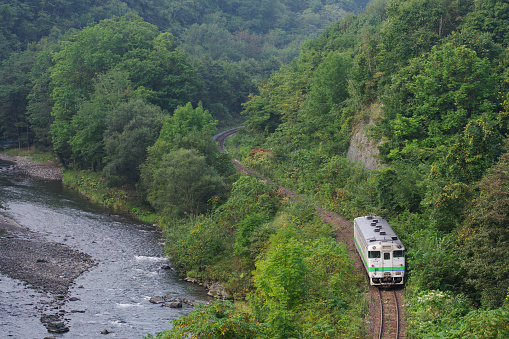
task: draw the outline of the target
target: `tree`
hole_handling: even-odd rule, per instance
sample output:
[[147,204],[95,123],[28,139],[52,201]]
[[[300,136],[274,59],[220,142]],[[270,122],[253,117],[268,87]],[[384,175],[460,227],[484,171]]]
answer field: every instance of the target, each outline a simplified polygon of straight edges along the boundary
[[104,143],[106,154],[106,165],[103,171],[105,178],[110,186],[117,186],[128,185],[134,188],[140,178],[140,166],[145,162],[147,154],[147,148],[153,145],[159,133],[161,122],[163,115],[159,107],[147,104],[138,99],[120,105],[107,116],[106,121],[107,128],[104,133]]
[[217,144],[211,139],[214,134],[216,122],[207,110],[204,110],[200,102],[195,110],[190,102],[187,105],[178,107],[174,112],[173,116],[163,119],[163,125],[160,131],[159,136],[153,146],[149,147],[147,160],[142,169],[142,189],[146,190],[151,186],[156,171],[161,170],[161,163],[164,156],[176,150],[183,149],[192,149],[204,157],[207,166],[210,166],[221,175],[229,176],[232,172],[232,165],[229,164],[225,166],[225,156],[220,154]]
[[470,289],[470,293],[483,307],[493,308],[500,307],[506,296],[509,283],[509,267],[505,256],[509,243],[509,153],[505,152],[500,158],[496,165],[491,168],[486,175],[478,184],[480,195],[471,208],[462,229],[458,233],[457,237],[458,243],[458,252],[461,266],[465,271],[464,285]]
[[[51,110],[54,104],[51,98],[51,72],[50,70],[53,65],[52,54],[58,46],[56,42],[47,42],[48,46],[42,47],[42,50],[38,52],[36,60],[30,72],[30,92],[27,97],[28,102],[26,109],[26,114],[32,130],[39,145],[43,145],[46,147],[52,147],[51,142],[50,127],[53,121],[51,114]],[[47,43],[43,39],[42,44]]]
[[346,152],[349,142],[349,134],[347,131],[345,139],[341,133],[342,128],[350,129],[350,125],[345,123],[348,119],[348,115],[343,112],[341,108],[349,97],[348,90],[348,73],[352,66],[352,60],[351,56],[345,53],[330,52],[319,65],[313,74],[311,81],[310,88],[302,114],[303,133],[312,136],[312,143],[322,143],[326,142],[332,149],[329,153],[334,154]]
[[[193,75],[187,64],[185,54],[177,49],[174,37],[168,33],[159,33],[156,27],[145,22],[140,17],[132,15],[104,20],[96,25],[89,26],[66,41],[62,42],[62,48],[55,56],[55,65],[52,69],[52,98],[54,102],[52,113],[54,120],[51,130],[55,151],[66,165],[72,158],[72,149],[69,144],[76,132],[71,122],[83,103],[88,101],[95,92],[94,81],[100,74],[115,69],[127,73],[134,89],[144,87],[150,95],[144,98],[149,102],[171,111],[179,105],[189,101],[189,95],[194,92]],[[96,93],[96,98],[101,93]]]
[[390,140],[380,147],[381,154],[387,159],[412,158],[424,160],[432,153],[431,149],[447,144],[451,139],[464,130],[470,120],[475,120],[485,115],[488,120],[494,119],[496,105],[494,78],[491,74],[489,61],[478,58],[475,52],[463,46],[456,47],[450,42],[438,48],[434,47],[431,54],[425,59],[418,58],[413,60],[410,65],[398,73],[387,96],[385,112],[385,123],[391,127],[383,133]]
[[122,56],[130,50],[137,48],[149,48],[151,42],[158,34],[156,27],[144,22],[139,17],[131,15],[123,17],[105,20],[98,24],[86,28],[67,41],[62,42],[62,48],[54,57],[55,63],[51,76],[53,89],[52,96],[54,103],[52,114],[54,121],[51,127],[51,131],[55,150],[63,162],[67,163],[73,155],[68,143],[75,133],[70,122],[84,100],[88,100],[93,92],[93,80],[98,74],[108,71],[122,60]]
[[494,42],[506,46],[509,42],[509,29],[505,23],[509,20],[509,5],[506,1],[500,0],[474,0],[474,9],[466,17],[462,26],[470,29],[474,29],[479,31],[488,33]]
[[270,326],[270,334],[272,338],[289,338],[296,337],[300,330],[297,311],[305,299],[307,290],[307,284],[306,275],[308,270],[305,259],[304,249],[301,243],[297,239],[283,231],[279,233],[271,238],[271,244],[265,259],[257,262],[254,274],[254,281],[258,292],[258,296],[262,301],[263,307],[267,308],[267,321]]
[[24,52],[14,53],[0,65],[0,76],[2,79],[0,86],[0,138],[15,141],[20,145],[30,143],[31,136],[29,124],[26,117],[25,112],[27,104],[27,96],[30,91],[30,77],[29,79],[30,70],[35,62],[36,54],[32,51],[26,51]]
[[153,177],[153,183],[149,186],[147,199],[157,211],[167,215],[185,216],[186,215],[196,215],[206,210],[209,199],[220,192],[224,189],[224,182],[214,169],[207,164],[204,156],[199,154],[196,150],[177,149],[167,154],[163,155],[160,165],[154,172]]
[[177,39],[170,33],[160,33],[151,40],[146,41],[147,46],[134,46],[122,56],[122,60],[116,67],[121,70],[128,72],[131,81],[137,86],[142,86],[151,91],[152,95],[148,99],[150,103],[160,106],[164,110],[171,112],[179,106],[195,98],[198,91],[198,82],[195,77],[195,72],[188,63],[186,54],[177,48]]
[[[89,100],[83,101],[71,121],[70,129],[74,135],[70,138],[69,144],[71,148],[73,164],[79,168],[90,168],[93,170],[102,170],[106,154],[104,137],[106,136],[106,129],[110,127],[108,124],[108,116],[122,104],[126,103],[130,100],[143,100],[149,96],[150,92],[141,87],[135,90],[134,85],[128,78],[128,73],[113,69],[105,73],[99,75],[93,81],[94,88]],[[110,161],[115,160],[110,157]],[[118,128],[116,125],[113,129]]]
[[461,21],[462,17],[469,11],[472,0],[461,0],[457,1],[443,0],[411,0],[407,1],[390,1],[386,7],[388,18],[384,23],[382,38],[382,48],[379,56],[382,71],[392,72],[406,65],[409,60],[430,51],[431,47],[439,43],[441,39],[454,31]]
[[457,182],[471,183],[480,180],[501,154],[502,137],[495,120],[485,115],[475,120],[469,121],[462,134],[460,134],[450,149],[448,154],[445,159],[444,163],[446,175],[454,181]]
[[[184,106],[179,106],[174,112],[172,117],[165,122],[160,134],[159,139],[168,143],[171,145],[177,142],[184,136],[198,132],[203,131],[211,138],[215,133],[215,126],[217,123],[212,117],[208,111],[203,109],[203,105],[199,103],[195,110],[190,102]],[[174,146],[179,146],[175,144]]]

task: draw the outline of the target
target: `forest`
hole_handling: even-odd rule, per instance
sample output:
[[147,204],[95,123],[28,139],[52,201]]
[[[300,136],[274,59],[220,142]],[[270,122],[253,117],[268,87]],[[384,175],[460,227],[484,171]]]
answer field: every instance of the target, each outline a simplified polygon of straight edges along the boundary
[[[331,226],[322,222],[316,211],[317,204],[350,219],[372,213],[386,217],[407,248],[406,318],[408,338],[505,338],[509,336],[509,269],[504,253],[509,244],[509,25],[509,2],[502,0],[349,0],[254,1],[232,0],[76,1],[10,0],[0,5],[0,138],[2,145],[51,152],[65,168],[64,182],[109,207],[125,210],[145,221],[159,224],[167,238],[166,253],[183,275],[201,282],[219,282],[229,293],[230,301],[216,301],[172,322],[157,338],[205,337],[212,338],[362,338],[366,336],[366,280],[354,267],[344,244],[335,241]],[[348,159],[354,136],[360,133],[373,142],[376,170]],[[288,199],[277,185],[237,174],[231,162],[232,156],[258,173],[302,195],[299,201]],[[246,126],[227,142],[228,153],[221,153],[211,138],[217,131],[242,124]]]

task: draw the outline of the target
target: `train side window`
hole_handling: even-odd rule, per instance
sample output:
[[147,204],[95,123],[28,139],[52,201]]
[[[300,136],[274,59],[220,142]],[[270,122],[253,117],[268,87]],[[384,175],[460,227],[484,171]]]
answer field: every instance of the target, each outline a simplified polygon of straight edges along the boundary
[[384,253],[384,260],[390,260],[390,252],[386,253]]
[[402,250],[396,250],[394,251],[393,252],[393,256],[396,257],[404,257],[404,251]]
[[380,258],[380,251],[368,251],[368,258]]

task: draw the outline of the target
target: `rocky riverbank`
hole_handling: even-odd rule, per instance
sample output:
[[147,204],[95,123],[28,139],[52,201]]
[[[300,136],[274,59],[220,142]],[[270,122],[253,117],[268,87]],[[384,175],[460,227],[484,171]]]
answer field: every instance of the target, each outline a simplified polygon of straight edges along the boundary
[[42,302],[34,307],[40,311],[41,317],[41,322],[47,327],[48,331],[53,333],[64,332],[68,330],[65,326],[60,326],[65,313],[62,309],[68,298],[68,291],[75,279],[96,264],[89,255],[79,252],[59,243],[49,242],[41,236],[18,224],[0,213],[0,280],[2,275],[22,281],[29,287],[41,292],[49,293],[51,302]]
[[[76,278],[96,264],[89,255],[72,249],[62,244],[49,241],[40,235],[19,224],[2,214],[0,209],[0,274],[23,282],[29,287],[42,292],[48,293],[52,298],[52,302],[39,305],[35,307],[41,311],[41,322],[47,327],[49,332],[64,332],[68,329],[64,326],[60,326],[64,313],[61,309],[67,299],[67,293]],[[62,180],[62,169],[52,164],[44,165],[33,162],[25,157],[16,157],[0,154],[0,159],[13,162],[15,165],[4,170],[11,170],[14,166],[29,175],[47,180]]]
[[48,180],[62,180],[63,175],[62,171],[62,167],[57,164],[53,162],[49,162],[44,164],[34,162],[27,157],[23,156],[12,156],[0,153],[0,160],[3,160],[12,162],[16,165],[12,165],[19,169],[23,172],[33,177]]

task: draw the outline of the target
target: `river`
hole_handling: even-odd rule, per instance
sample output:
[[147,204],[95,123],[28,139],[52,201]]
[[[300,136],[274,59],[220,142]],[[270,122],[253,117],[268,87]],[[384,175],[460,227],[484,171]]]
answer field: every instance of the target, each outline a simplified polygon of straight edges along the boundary
[[0,274],[0,332],[2,337],[35,339],[53,336],[57,338],[103,338],[101,331],[108,330],[107,338],[140,338],[148,334],[155,334],[170,327],[170,321],[183,314],[187,314],[192,308],[185,304],[179,310],[150,303],[149,299],[154,296],[172,296],[189,299],[208,300],[203,288],[183,281],[174,271],[161,267],[168,262],[163,255],[164,238],[154,226],[139,223],[127,216],[114,213],[89,201],[77,193],[64,187],[60,182],[41,180],[28,177],[15,169],[9,168],[10,163],[0,160],[0,195],[8,209],[2,213],[51,242],[59,243],[89,255],[97,264],[75,280],[66,297],[66,301],[57,311],[62,313],[69,332],[60,334],[50,334],[40,321],[42,305],[49,303],[56,296],[32,288],[21,281]]

